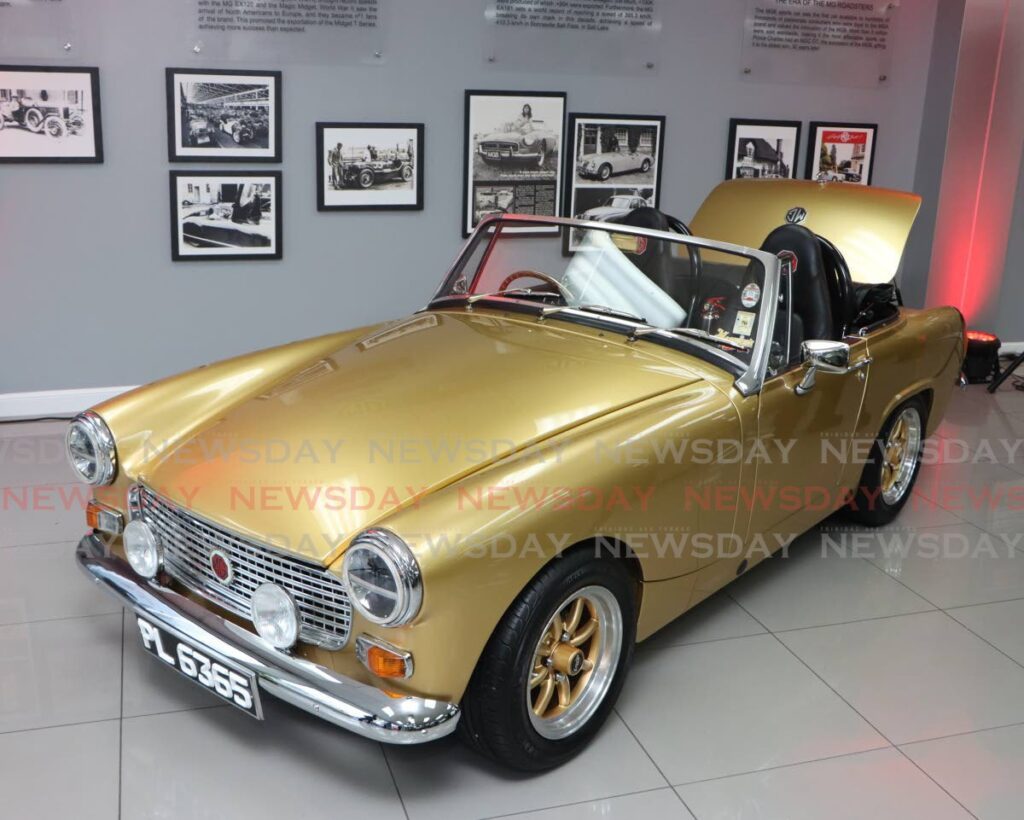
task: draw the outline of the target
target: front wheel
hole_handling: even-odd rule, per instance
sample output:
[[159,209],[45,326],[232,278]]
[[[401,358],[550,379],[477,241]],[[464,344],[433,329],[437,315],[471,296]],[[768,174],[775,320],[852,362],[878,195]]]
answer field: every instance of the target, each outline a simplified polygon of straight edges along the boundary
[[612,173],[612,169],[610,164],[605,163],[600,166],[599,173],[599,177],[603,182],[609,179]]
[[359,173],[358,180],[359,187],[363,189],[368,189],[374,184],[375,176],[371,170],[367,169],[364,169]]
[[622,562],[582,549],[552,560],[531,582],[505,614],[491,638],[475,670],[463,702],[462,734],[471,746],[505,766],[522,771],[541,771],[561,765],[582,750],[593,738],[612,709],[630,666],[635,639],[636,606],[633,580]]
[[25,112],[23,121],[28,130],[34,133],[38,133],[42,129],[45,116],[38,108],[32,108]]
[[870,526],[880,526],[890,523],[898,514],[908,500],[920,469],[928,406],[921,397],[912,397],[894,410],[886,420],[878,437],[871,448],[870,455],[847,513],[856,522]]

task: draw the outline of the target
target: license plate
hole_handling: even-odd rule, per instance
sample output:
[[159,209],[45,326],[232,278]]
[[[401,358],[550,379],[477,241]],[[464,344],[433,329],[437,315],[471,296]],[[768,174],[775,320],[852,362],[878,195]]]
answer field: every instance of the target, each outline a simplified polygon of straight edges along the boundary
[[202,136],[197,139],[197,142],[201,144],[210,142],[210,137],[208,136]]
[[207,650],[196,647],[137,615],[137,622],[144,649],[161,661],[202,687],[257,719],[262,719],[262,711],[254,675],[226,664]]

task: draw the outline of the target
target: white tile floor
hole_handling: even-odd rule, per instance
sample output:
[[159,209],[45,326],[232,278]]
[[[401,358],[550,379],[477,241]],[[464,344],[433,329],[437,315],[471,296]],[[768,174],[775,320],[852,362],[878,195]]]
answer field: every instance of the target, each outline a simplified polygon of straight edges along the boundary
[[0,425],[0,798],[0,816],[13,818],[286,817],[472,818],[514,815],[581,818],[1020,818],[1024,811],[1024,494],[1024,447],[1012,448],[1024,431],[1024,394],[1005,388],[994,398],[975,388],[956,396],[939,436],[965,442],[971,459],[984,458],[983,441],[993,443],[994,463],[955,463],[963,453],[947,448],[943,463],[924,467],[916,495],[895,526],[879,532],[829,529],[803,537],[786,558],[767,562],[642,645],[616,712],[590,749],[569,765],[536,778],[504,774],[450,740],[426,748],[382,748],[268,699],[263,724],[236,712],[143,656],[120,608],[92,589],[73,567],[71,551],[83,528],[81,502],[63,459],[60,425]]

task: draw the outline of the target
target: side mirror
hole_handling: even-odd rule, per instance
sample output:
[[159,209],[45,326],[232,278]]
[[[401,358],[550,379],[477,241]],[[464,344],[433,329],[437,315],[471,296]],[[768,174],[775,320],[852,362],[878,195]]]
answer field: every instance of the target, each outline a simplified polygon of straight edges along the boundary
[[834,374],[844,374],[850,371],[850,347],[847,343],[828,340],[808,340],[801,343],[801,360],[806,370],[804,377],[795,389],[796,395],[803,395],[810,391],[815,385],[817,371]]

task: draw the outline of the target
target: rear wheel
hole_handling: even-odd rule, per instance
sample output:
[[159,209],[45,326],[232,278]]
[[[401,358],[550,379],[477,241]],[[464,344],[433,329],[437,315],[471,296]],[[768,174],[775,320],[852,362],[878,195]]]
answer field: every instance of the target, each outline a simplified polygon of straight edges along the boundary
[[651,166],[651,161],[648,159],[644,159],[641,166],[641,171],[645,173],[649,171]]
[[540,771],[560,765],[582,750],[596,734],[614,705],[632,658],[635,635],[636,606],[633,581],[622,563],[582,549],[550,562],[510,607],[493,634],[475,670],[463,702],[463,718],[459,729],[471,746],[505,766],[523,771]]
[[44,120],[43,129],[49,136],[56,138],[64,137],[67,133],[67,127],[62,119],[54,115],[50,115]]
[[898,514],[909,498],[919,471],[927,416],[927,405],[921,397],[916,396],[901,404],[890,414],[873,446],[851,506],[846,515],[857,522],[870,526],[879,526],[890,523]]

